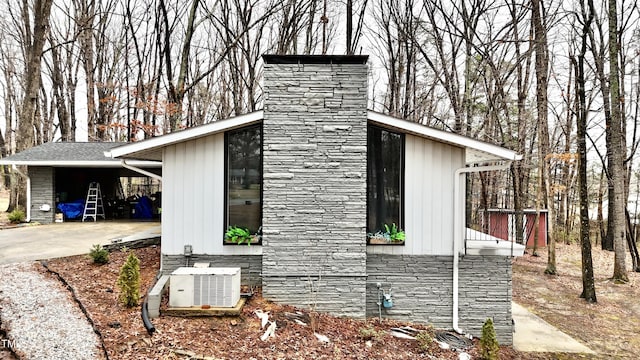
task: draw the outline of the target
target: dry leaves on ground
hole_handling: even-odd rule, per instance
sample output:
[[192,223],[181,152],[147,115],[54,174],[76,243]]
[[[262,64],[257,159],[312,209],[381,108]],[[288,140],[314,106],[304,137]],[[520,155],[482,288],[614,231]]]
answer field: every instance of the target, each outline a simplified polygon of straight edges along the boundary
[[[257,293],[248,301],[239,317],[213,318],[194,318],[162,317],[152,320],[157,330],[153,336],[148,335],[141,321],[139,308],[126,309],[117,303],[116,277],[126,255],[120,251],[111,254],[109,263],[102,266],[94,265],[87,256],[79,256],[49,261],[49,267],[60,273],[75,290],[102,335],[110,359],[151,358],[184,358],[198,354],[218,359],[414,359],[435,357],[439,359],[458,359],[458,354],[450,350],[442,350],[434,343],[427,352],[422,351],[414,340],[398,339],[384,332],[390,328],[407,324],[372,319],[365,321],[331,316],[275,304],[265,300]],[[142,294],[150,287],[159,266],[159,247],[133,250],[141,260]],[[254,312],[258,309],[268,311],[277,322],[276,336],[266,341],[259,340],[264,330]],[[320,342],[313,333],[312,326],[303,326],[287,320],[283,313],[301,311],[312,316],[315,331],[330,338],[330,343]],[[504,348],[505,358],[513,358],[515,353],[509,348]],[[428,330],[428,326],[411,324],[415,329]],[[373,336],[363,335],[362,329],[372,329]],[[470,353],[475,356],[476,350],[471,348]]]

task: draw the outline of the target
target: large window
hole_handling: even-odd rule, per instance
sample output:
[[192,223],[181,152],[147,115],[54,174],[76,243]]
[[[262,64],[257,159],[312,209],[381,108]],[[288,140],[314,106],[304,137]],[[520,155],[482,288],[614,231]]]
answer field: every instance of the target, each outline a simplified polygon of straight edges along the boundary
[[[403,227],[403,209],[404,135],[396,133],[374,126],[368,126],[368,145],[367,168],[368,175],[367,194],[367,231],[369,235],[369,243],[374,243],[375,234],[383,235],[393,229],[393,223],[398,231]],[[405,241],[397,241],[398,244]]]
[[233,226],[248,229],[253,235],[260,232],[262,219],[262,129],[259,125],[230,131],[225,134],[226,168],[226,229]]

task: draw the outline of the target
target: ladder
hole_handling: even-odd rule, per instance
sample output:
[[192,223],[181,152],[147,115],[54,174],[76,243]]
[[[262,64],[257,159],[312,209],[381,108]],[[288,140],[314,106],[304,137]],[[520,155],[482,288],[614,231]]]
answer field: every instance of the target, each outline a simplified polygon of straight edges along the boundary
[[99,182],[90,182],[89,188],[84,208],[83,216],[82,221],[84,222],[86,218],[93,218],[93,222],[97,221],[97,217],[100,216],[105,220],[105,215],[100,186]]

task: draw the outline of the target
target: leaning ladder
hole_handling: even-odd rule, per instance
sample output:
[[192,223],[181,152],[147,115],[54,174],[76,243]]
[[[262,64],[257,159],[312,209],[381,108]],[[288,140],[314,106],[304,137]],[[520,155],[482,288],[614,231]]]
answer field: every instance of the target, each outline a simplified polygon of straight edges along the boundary
[[86,218],[93,218],[93,222],[97,221],[97,216],[101,216],[105,220],[105,215],[100,187],[100,183],[95,182],[90,183],[84,208],[83,216],[82,221],[84,222]]

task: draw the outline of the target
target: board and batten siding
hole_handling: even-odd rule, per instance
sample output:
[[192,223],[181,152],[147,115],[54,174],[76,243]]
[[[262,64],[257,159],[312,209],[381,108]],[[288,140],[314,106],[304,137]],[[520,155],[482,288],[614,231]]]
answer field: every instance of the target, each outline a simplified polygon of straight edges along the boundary
[[239,255],[262,254],[262,248],[257,245],[251,246],[223,245],[225,204],[224,197],[225,176],[224,165],[224,132],[169,146],[164,149],[163,162],[163,187],[167,189],[178,189],[178,191],[164,192],[162,200],[162,253],[166,255],[183,255],[185,245],[192,245],[193,254],[224,255]]
[[454,178],[455,171],[464,166],[464,149],[413,135],[407,134],[405,138],[405,169],[404,210],[404,228],[406,236],[406,244],[402,246],[395,246],[373,245],[367,246],[367,253],[374,254],[415,255],[453,255]]

